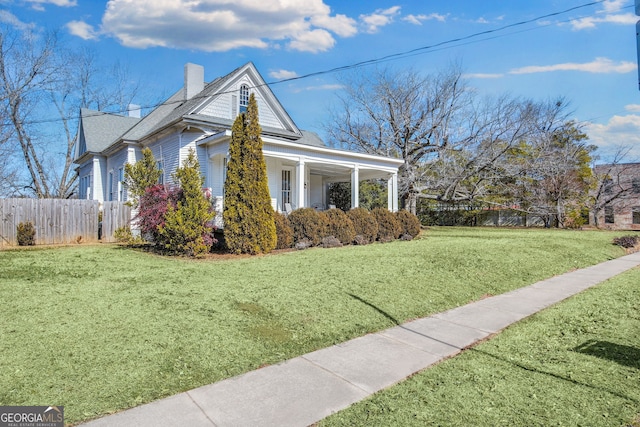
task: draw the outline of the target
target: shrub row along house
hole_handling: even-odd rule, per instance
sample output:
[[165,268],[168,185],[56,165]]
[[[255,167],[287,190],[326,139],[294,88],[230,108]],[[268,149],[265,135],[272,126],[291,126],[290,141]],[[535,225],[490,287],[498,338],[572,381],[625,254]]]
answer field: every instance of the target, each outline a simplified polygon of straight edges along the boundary
[[205,181],[205,186],[212,196],[219,222],[223,208],[224,185],[232,125],[237,115],[245,111],[252,92],[258,103],[271,201],[274,210],[281,212],[304,207],[312,207],[321,210],[328,208],[328,188],[330,183],[351,182],[351,207],[358,207],[359,191],[358,181],[370,179],[385,179],[388,184],[388,210],[397,211],[398,192],[397,177],[402,160],[330,148],[316,134],[299,129],[260,75],[253,63],[249,62],[226,75],[207,84],[204,80],[204,67],[187,63],[184,68],[184,86],[144,117],[140,117],[140,109],[130,108],[129,117],[85,109],[81,110],[75,157],[80,184],[79,198],[103,201],[127,200],[127,189],[124,183],[125,163],[133,164],[141,158],[141,150],[146,147],[151,149],[162,172],[161,183],[173,184],[172,175],[191,149],[195,150]]

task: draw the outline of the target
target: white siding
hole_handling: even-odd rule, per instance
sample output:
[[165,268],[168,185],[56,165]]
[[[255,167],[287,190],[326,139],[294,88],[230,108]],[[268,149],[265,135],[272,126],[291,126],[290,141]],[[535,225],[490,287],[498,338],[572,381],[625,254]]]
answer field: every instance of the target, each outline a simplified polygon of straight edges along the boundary
[[[107,172],[111,170],[117,171],[120,168],[124,166],[128,159],[128,147],[123,146],[123,148],[112,155],[107,159]],[[116,173],[114,181],[118,180]]]
[[[235,119],[232,116],[232,112],[235,111],[237,112],[237,106],[235,109],[232,103],[233,93],[225,93],[215,98],[213,102],[209,103],[200,113],[200,114],[227,119]],[[236,97],[236,103],[237,101],[237,95]]]
[[87,197],[86,191],[87,183],[89,179],[93,172],[93,160],[89,160],[89,161],[81,165],[79,169],[79,176],[78,199],[86,199]]
[[258,106],[260,125],[280,129],[285,129],[285,126],[279,120],[271,107],[265,100],[260,92],[260,88],[256,88],[257,83],[250,80],[247,76],[243,76],[232,88],[226,89],[228,92],[214,98],[214,101],[210,103],[199,112],[200,114],[232,120],[235,120],[238,110],[237,104],[239,101],[239,94],[240,86],[244,84],[249,86],[250,93],[254,93]]
[[107,159],[107,166],[106,170],[107,174],[112,170],[114,174],[113,188],[114,200],[121,200],[122,198],[121,191],[124,187],[121,181],[120,173],[120,169],[124,169],[124,165],[128,162],[129,156],[129,147],[125,145],[122,148]]
[[224,192],[224,162],[225,156],[221,155],[217,155],[209,160],[209,167],[207,180],[208,186],[212,188],[212,195],[217,196],[222,196]]
[[[182,166],[183,161],[187,158],[190,149],[194,149],[196,153],[196,157],[200,166],[200,172],[205,178],[206,183],[207,163],[207,152],[206,147],[197,146],[195,141],[203,135],[203,132],[184,131],[180,137],[180,153],[179,166]],[[175,171],[174,167],[173,171]]]
[[323,180],[322,176],[318,175],[310,175],[310,183],[309,187],[310,199],[310,206],[316,208],[325,209],[324,190]]
[[151,150],[154,156],[158,161],[162,160],[164,168],[164,184],[173,184],[173,179],[172,175],[180,164],[180,152],[179,135],[176,133],[167,136],[153,143],[148,146]]
[[256,99],[258,104],[259,120],[261,126],[266,126],[279,129],[283,129],[285,128],[281,122],[277,118],[273,111],[263,98],[256,92]]

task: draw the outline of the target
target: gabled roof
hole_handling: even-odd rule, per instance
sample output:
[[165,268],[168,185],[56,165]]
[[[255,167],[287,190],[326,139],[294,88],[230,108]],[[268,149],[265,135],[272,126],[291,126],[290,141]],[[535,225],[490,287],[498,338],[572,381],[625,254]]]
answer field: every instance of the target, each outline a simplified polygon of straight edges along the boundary
[[[81,115],[79,136],[86,139],[86,151],[100,153],[123,141],[138,142],[162,130],[182,121],[201,124],[214,129],[231,129],[233,120],[201,114],[202,110],[219,96],[225,93],[239,79],[247,73],[256,86],[251,89],[258,91],[284,125],[285,129],[267,127],[263,126],[263,133],[284,138],[305,145],[326,146],[317,135],[299,130],[289,115],[279,102],[252,62],[249,62],[205,85],[202,91],[189,99],[185,100],[182,88],[141,119],[128,117],[85,109],[81,109]],[[77,159],[85,152],[79,149]]]
[[75,157],[79,157],[85,152],[90,152],[97,153],[101,152],[115,142],[119,140],[122,135],[134,126],[141,120],[140,118],[130,117],[82,108],[80,112],[80,122],[79,126],[77,156]]
[[245,73],[249,73],[253,79],[258,81],[254,90],[260,91],[266,100],[270,101],[270,105],[276,108],[278,113],[289,126],[290,130],[274,130],[274,134],[289,138],[298,139],[303,135],[288,114],[281,106],[273,93],[259,73],[251,61],[237,68],[226,75],[218,78],[207,84],[201,92],[186,101],[183,98],[182,88],[148,115],[134,128],[122,138],[126,140],[137,141],[187,118],[193,118],[200,122],[209,124],[213,127],[230,129],[233,122],[223,118],[204,115],[199,113],[209,102],[213,102],[218,95],[224,94],[230,84]]

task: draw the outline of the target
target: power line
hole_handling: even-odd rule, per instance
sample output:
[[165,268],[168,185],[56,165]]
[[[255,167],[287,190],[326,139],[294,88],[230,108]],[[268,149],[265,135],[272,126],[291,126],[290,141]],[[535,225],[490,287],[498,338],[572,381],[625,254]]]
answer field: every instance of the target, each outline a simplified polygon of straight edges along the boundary
[[[472,43],[477,43],[513,34],[501,35],[493,35],[499,32],[533,23],[542,20],[555,17],[575,11],[603,3],[608,0],[596,0],[560,11],[550,13],[533,18],[509,24],[496,28],[474,33],[460,37],[391,54],[329,69],[309,73],[302,75],[264,83],[250,88],[254,89],[263,86],[273,86],[278,84],[310,78],[349,70],[361,67],[428,53]],[[74,116],[65,118],[45,119],[22,122],[24,124],[44,124],[76,119]],[[143,109],[153,109],[163,106],[184,103],[184,99],[173,101],[165,101],[161,103],[139,107]],[[192,99],[204,99],[213,96],[236,92],[229,90],[191,98]],[[99,116],[109,114],[125,113],[127,111],[105,112],[100,111],[84,117]],[[475,41],[469,40],[490,35],[494,36]],[[2,128],[11,124],[2,123]],[[571,19],[563,22],[574,20]]]

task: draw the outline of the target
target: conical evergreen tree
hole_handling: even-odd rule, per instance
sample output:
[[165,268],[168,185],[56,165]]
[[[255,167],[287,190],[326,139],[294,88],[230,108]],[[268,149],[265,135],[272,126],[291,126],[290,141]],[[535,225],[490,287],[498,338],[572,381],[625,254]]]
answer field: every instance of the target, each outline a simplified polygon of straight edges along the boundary
[[236,118],[232,130],[232,136],[229,151],[229,158],[225,188],[225,195],[223,216],[225,241],[230,251],[236,253],[247,253],[252,254],[267,253],[274,249],[277,241],[274,214],[269,193],[265,162],[262,150],[261,128],[259,124],[258,109],[255,96],[251,93],[246,113],[241,114]]

